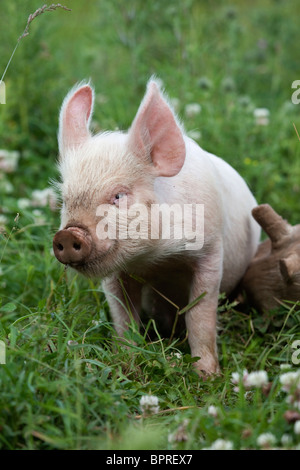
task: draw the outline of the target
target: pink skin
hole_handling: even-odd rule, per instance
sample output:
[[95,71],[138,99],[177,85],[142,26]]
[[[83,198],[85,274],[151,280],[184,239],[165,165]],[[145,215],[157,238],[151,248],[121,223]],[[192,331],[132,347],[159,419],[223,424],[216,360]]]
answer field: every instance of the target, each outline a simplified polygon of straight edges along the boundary
[[[152,315],[175,315],[177,309],[157,296],[157,290],[181,309],[205,292],[205,296],[185,314],[185,319],[192,356],[201,357],[195,364],[199,373],[217,373],[219,369],[216,341],[216,314],[220,289],[228,293],[237,285],[256,250],[260,235],[260,228],[251,217],[251,210],[257,203],[242,178],[224,161],[202,150],[197,144],[187,137],[155,81],[150,79],[145,96],[128,133],[113,132],[92,136],[89,127],[93,106],[93,92],[89,85],[82,85],[71,91],[66,97],[61,110],[59,135],[61,187],[64,202],[61,215],[61,230],[54,238],[55,254],[60,261],[69,264],[85,275],[103,278],[103,285],[117,333],[121,336],[132,318],[139,322],[141,307]],[[100,219],[95,215],[99,204],[109,204],[118,207],[120,200],[128,202],[128,207],[137,202],[148,207],[155,203],[180,204],[196,203],[204,204],[204,245],[200,250],[186,249],[185,240],[144,239],[100,240],[97,236],[97,225]],[[59,245],[66,243],[66,256],[62,257]],[[141,276],[146,283],[137,282],[133,276]],[[78,241],[84,255],[78,255]],[[126,300],[130,305],[130,315],[126,306]],[[124,288],[128,298],[124,299]]]

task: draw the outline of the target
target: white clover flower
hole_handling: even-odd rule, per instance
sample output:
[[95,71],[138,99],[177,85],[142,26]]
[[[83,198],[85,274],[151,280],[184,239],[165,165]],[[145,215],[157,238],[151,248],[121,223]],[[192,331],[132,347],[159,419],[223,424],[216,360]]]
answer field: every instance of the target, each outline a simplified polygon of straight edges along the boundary
[[231,382],[234,384],[239,384],[240,380],[240,374],[237,372],[233,372],[231,378]]
[[172,358],[175,357],[180,360],[182,359],[182,353],[177,351],[173,352],[170,354],[171,359]]
[[25,198],[20,198],[19,200],[18,198],[17,204],[19,209],[23,210],[29,208],[31,205],[31,201],[29,199]]
[[17,167],[20,154],[18,151],[10,151],[2,149],[0,149],[0,169],[6,173],[11,173],[16,170]]
[[158,413],[159,409],[159,398],[153,395],[145,395],[141,397],[140,402],[140,407],[142,411],[143,414],[148,415],[154,414]]
[[231,377],[231,381],[232,383],[238,385],[242,379],[243,382],[248,375],[248,371],[245,369],[244,369],[241,377],[239,372],[233,372]]
[[8,220],[6,216],[2,214],[0,214],[0,227],[4,227],[7,224]]
[[294,398],[293,402],[293,406],[296,408],[300,411],[300,402],[299,398],[298,400]]
[[46,223],[46,220],[44,215],[42,211],[38,209],[36,209],[32,211],[33,217],[34,215],[34,220],[36,224],[40,224],[41,225]]
[[200,104],[196,103],[190,103],[185,106],[185,113],[186,117],[191,118],[200,113],[202,108]]
[[257,440],[257,444],[261,447],[263,447],[267,448],[273,446],[276,442],[276,437],[271,433],[269,431],[258,436]]
[[239,391],[239,385],[241,381],[243,384],[245,380],[248,375],[248,371],[245,369],[244,368],[242,377],[241,377],[239,372],[233,372],[231,376],[231,380],[232,384],[236,385],[238,386],[234,387],[234,391],[237,392]]
[[266,108],[255,108],[253,112],[255,120],[256,125],[259,125],[264,126],[269,124],[269,117],[270,113],[268,109]]
[[293,372],[293,371],[285,373],[280,376],[280,382],[282,386],[282,390],[288,393],[291,389],[296,387],[300,389],[300,370],[299,370],[295,372]]
[[294,425],[294,430],[295,434],[300,435],[300,420],[297,420]]
[[208,414],[213,417],[216,418],[218,417],[219,412],[218,408],[213,405],[210,405],[208,408]]
[[213,442],[210,448],[210,450],[232,450],[233,448],[233,444],[231,441],[223,439],[217,439],[217,440]]
[[244,384],[246,388],[250,388],[255,387],[260,388],[263,386],[268,384],[268,376],[266,371],[262,370],[260,371],[255,371],[250,373],[245,377]]
[[46,188],[42,190],[34,190],[32,193],[32,206],[37,207],[44,207],[49,205],[53,211],[56,207],[57,201],[57,197],[55,191],[51,188]]
[[[255,371],[250,373],[245,369],[242,376],[242,378],[238,372],[236,372],[232,373],[232,376],[231,381],[234,385],[238,385],[242,383],[246,390],[250,390],[255,387],[260,388],[268,384],[268,376],[266,371]],[[236,387],[235,386],[234,391],[238,392],[240,388]]]
[[12,184],[8,181],[4,179],[0,179],[0,191],[2,191],[6,193],[6,194],[10,194],[12,193],[14,188]]
[[292,437],[288,434],[283,434],[281,438],[281,444],[284,446],[289,446],[291,445],[293,441]]

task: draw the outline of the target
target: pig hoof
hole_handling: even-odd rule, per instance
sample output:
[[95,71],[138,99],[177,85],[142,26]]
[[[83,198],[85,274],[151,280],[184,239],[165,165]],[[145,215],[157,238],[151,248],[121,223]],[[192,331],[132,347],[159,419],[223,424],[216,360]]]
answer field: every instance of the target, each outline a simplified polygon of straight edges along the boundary
[[207,378],[214,375],[216,376],[221,374],[220,368],[218,362],[218,361],[213,360],[207,361],[205,364],[204,361],[200,360],[200,361],[196,362],[195,367],[196,371],[201,378],[205,380]]

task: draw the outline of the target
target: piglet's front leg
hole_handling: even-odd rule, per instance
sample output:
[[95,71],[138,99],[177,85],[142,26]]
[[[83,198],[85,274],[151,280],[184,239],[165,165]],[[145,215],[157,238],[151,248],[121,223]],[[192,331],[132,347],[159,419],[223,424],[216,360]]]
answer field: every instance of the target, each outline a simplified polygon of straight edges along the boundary
[[215,257],[212,255],[204,258],[197,265],[194,274],[191,291],[190,303],[205,292],[205,296],[199,300],[199,302],[187,312],[185,318],[188,335],[188,339],[192,357],[200,357],[195,365],[198,375],[218,373],[220,372],[216,342],[216,326],[217,316],[218,298],[222,272],[222,259],[220,251]]

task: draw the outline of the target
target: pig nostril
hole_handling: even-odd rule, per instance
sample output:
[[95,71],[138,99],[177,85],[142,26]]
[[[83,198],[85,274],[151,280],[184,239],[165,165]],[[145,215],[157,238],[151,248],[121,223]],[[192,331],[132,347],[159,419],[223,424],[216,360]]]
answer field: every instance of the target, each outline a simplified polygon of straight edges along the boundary
[[92,246],[92,242],[89,233],[85,230],[75,226],[73,227],[69,227],[60,231],[55,234],[53,241],[53,247],[54,253],[57,259],[62,263],[66,265],[70,265],[76,267],[82,264],[84,264],[90,255]]

